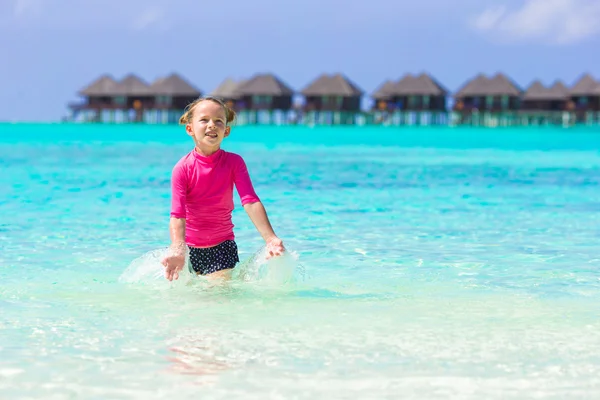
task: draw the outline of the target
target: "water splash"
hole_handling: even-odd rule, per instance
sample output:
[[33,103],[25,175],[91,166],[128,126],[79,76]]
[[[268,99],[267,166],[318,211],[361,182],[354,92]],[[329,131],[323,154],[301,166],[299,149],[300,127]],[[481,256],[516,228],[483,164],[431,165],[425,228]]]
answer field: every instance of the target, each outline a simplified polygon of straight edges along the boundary
[[[141,256],[133,260],[120,276],[118,280],[121,283],[134,283],[150,285],[163,284],[168,283],[165,277],[165,269],[161,262],[165,258],[169,250],[166,246],[165,248],[156,249],[148,252]],[[175,285],[180,282],[184,284],[189,282],[193,277],[188,268],[184,268],[179,274],[179,280],[173,281]],[[186,251],[186,266],[189,261],[189,255]]]
[[[235,268],[232,274],[232,282],[256,283],[269,286],[276,286],[290,284],[304,280],[305,271],[298,261],[299,257],[297,253],[288,249],[283,255],[267,259],[266,246],[262,246],[250,257]],[[160,248],[148,252],[132,261],[117,280],[121,283],[132,283],[150,285],[161,285],[166,287],[166,283],[179,286],[188,284],[194,280],[205,280],[205,278],[191,273],[189,267],[184,267],[180,273],[177,281],[170,282],[166,280],[164,267],[161,262],[168,252],[168,248]],[[186,265],[189,265],[189,254],[186,254]]]
[[305,276],[305,270],[303,266],[298,263],[299,257],[295,251],[288,249],[280,256],[267,259],[267,247],[263,246],[239,266],[234,274],[234,278],[243,282],[257,282],[267,285],[281,285],[292,284],[304,280]]

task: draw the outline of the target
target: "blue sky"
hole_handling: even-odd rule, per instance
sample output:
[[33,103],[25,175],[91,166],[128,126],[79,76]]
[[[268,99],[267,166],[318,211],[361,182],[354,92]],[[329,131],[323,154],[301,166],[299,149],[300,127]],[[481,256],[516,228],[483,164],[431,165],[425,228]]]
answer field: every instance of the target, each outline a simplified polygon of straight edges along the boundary
[[259,72],[273,72],[299,91],[321,72],[343,72],[370,95],[385,79],[397,79],[406,73],[429,72],[451,90],[456,90],[469,78],[478,73],[505,72],[524,88],[536,77],[549,84],[558,78],[570,84],[585,71],[600,79],[600,0],[383,0],[307,0],[299,1],[263,0],[196,1],[192,0],[0,0],[0,121],[54,121],[67,114],[67,102],[78,100],[76,92],[101,74],[108,73],[119,79],[131,71],[148,81],[177,71],[203,91],[212,91],[225,77],[240,78]]

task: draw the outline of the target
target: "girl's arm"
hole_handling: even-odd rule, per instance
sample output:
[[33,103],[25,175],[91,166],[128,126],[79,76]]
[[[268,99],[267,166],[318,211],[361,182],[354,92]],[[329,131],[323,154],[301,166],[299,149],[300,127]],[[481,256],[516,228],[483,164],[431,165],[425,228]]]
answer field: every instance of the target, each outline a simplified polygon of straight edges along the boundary
[[244,208],[249,217],[260,234],[265,241],[268,242],[272,239],[277,237],[273,230],[263,205],[261,202],[255,202],[244,205]]
[[245,204],[243,207],[256,228],[266,243],[269,252],[268,254],[268,258],[281,255],[285,250],[281,239],[276,236],[268,218],[266,211],[262,203],[260,201]]
[[170,220],[169,227],[171,242],[166,257],[161,261],[165,268],[165,277],[170,281],[178,279],[179,273],[183,268],[185,264],[186,253],[187,247],[185,241],[185,218],[179,218],[171,217]]
[[177,163],[172,172],[172,195],[169,228],[171,242],[166,257],[161,261],[165,268],[165,275],[168,280],[178,279],[179,272],[183,269],[187,252],[187,248],[185,240],[186,218],[186,200],[187,182],[186,175],[181,163]]
[[179,218],[171,217],[170,220],[169,229],[171,241],[171,248],[181,247],[185,247],[185,229],[186,227],[185,218]]
[[275,234],[269,220],[265,209],[254,189],[244,160],[237,155],[234,161],[236,164],[234,170],[234,182],[241,200],[243,207],[258,231],[267,244],[267,258],[280,255],[285,251],[282,241]]

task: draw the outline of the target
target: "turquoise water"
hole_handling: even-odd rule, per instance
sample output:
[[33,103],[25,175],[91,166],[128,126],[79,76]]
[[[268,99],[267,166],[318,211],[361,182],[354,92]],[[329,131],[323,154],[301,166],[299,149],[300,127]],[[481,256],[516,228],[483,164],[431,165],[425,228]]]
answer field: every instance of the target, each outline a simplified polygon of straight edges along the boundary
[[171,166],[192,147],[181,127],[33,125],[0,125],[0,398],[91,399],[246,399],[383,398],[448,399],[598,398],[600,394],[600,151],[600,130],[331,128],[235,128],[223,147],[244,157],[276,231],[290,249],[290,256],[265,265],[252,258],[262,248],[261,240],[236,199],[235,230],[243,264],[230,284],[216,287],[186,276],[172,284],[158,277],[157,258],[168,244],[169,182]]

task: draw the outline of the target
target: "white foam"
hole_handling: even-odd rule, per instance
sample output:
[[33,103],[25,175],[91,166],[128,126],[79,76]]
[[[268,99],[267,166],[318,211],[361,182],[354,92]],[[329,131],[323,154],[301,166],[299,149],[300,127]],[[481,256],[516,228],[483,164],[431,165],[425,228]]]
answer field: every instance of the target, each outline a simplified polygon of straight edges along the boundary
[[[150,251],[132,261],[119,278],[119,282],[130,283],[146,283],[146,284],[170,282],[165,279],[165,269],[161,262],[167,254],[169,248],[162,248]],[[193,276],[185,266],[180,272],[178,281],[188,282]],[[186,254],[186,266],[188,261]]]
[[19,375],[25,372],[26,371],[22,369],[12,368],[2,368],[4,369],[0,369],[0,376],[6,378],[10,378],[14,376]]
[[[304,270],[298,262],[299,256],[288,248],[283,255],[267,259],[266,246],[263,246],[249,258],[238,265],[232,275],[233,280],[245,282],[255,282],[268,285],[284,285],[304,278]],[[124,283],[163,284],[167,283],[178,284],[185,284],[194,279],[204,279],[190,272],[185,266],[179,274],[179,280],[170,282],[166,280],[164,267],[160,262],[167,255],[168,247],[150,251],[132,261],[119,277],[119,282]],[[189,255],[186,255],[186,266],[189,262]]]
[[302,267],[298,262],[299,257],[295,252],[288,249],[280,256],[274,257],[267,259],[267,248],[263,245],[254,255],[244,262],[238,268],[238,279],[247,282],[259,282],[270,285],[280,285],[294,282],[304,277],[304,271]]

